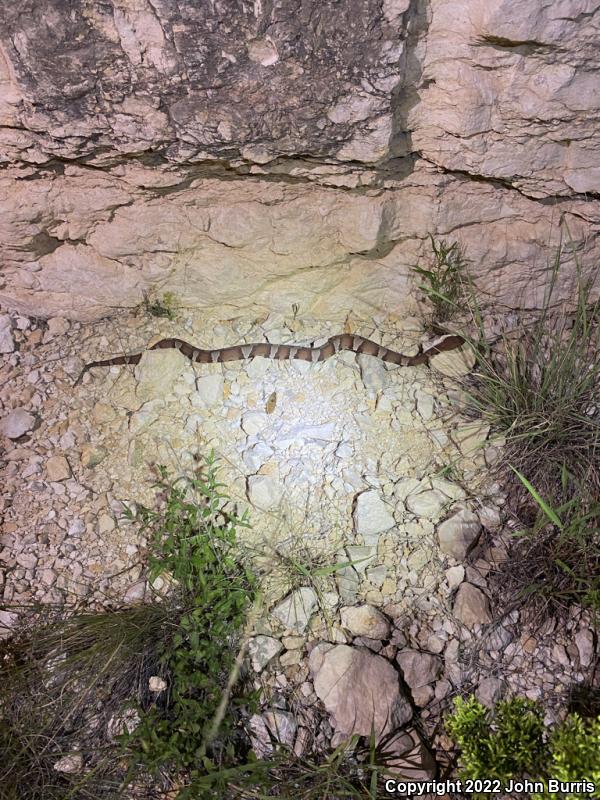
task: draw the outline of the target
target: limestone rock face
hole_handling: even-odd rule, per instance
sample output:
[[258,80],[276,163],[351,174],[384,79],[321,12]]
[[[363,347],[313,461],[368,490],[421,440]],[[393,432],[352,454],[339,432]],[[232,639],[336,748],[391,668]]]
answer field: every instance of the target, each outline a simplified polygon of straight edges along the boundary
[[[158,286],[176,293],[182,305],[287,310],[294,303],[328,319],[349,309],[414,311],[414,265],[427,257],[428,232],[461,243],[480,287],[505,304],[537,306],[543,298],[544,274],[560,236],[557,221],[563,214],[569,228],[566,267],[573,264],[572,250],[587,272],[598,264],[599,182],[597,8],[593,0],[533,1],[433,0],[427,4],[405,0],[352,0],[332,5],[313,0],[277,0],[271,3],[117,0],[101,4],[88,0],[23,0],[0,8],[0,240],[2,244],[1,304],[32,314],[88,320],[140,303],[144,292]],[[0,347],[11,353],[11,331],[3,332]]]

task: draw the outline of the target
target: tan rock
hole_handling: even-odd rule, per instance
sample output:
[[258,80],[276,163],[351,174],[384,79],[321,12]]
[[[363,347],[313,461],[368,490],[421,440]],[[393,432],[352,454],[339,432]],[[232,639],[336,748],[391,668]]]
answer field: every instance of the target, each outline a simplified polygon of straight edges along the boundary
[[489,601],[485,594],[477,587],[472,584],[465,582],[460,585],[456,595],[453,610],[455,617],[468,627],[470,627],[475,624],[487,624],[492,622],[491,610]]
[[348,629],[353,636],[365,636],[374,639],[384,640],[389,638],[390,630],[390,624],[383,614],[374,607],[370,605],[363,605],[359,606],[345,607],[340,609],[341,619],[342,626]]
[[66,480],[71,477],[71,472],[69,464],[67,460],[64,456],[51,456],[46,462],[45,467],[48,480],[52,482],[58,482]]
[[369,736],[373,727],[377,738],[407,722],[412,716],[412,709],[407,699],[401,695],[397,673],[387,660],[364,649],[358,649],[345,645],[336,645],[324,650],[317,648],[311,653],[309,663],[313,678],[315,691],[331,716],[338,735],[348,737],[354,734]]

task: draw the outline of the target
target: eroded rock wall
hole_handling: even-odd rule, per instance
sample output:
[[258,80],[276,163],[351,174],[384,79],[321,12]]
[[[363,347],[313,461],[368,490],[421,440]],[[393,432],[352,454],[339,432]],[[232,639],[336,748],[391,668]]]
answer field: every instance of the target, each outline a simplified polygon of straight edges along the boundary
[[275,0],[194,2],[190,0],[28,1],[0,9],[0,238],[2,242],[0,302],[28,313],[90,319],[139,303],[145,290],[174,291],[183,305],[288,310],[292,304],[326,317],[352,310],[411,312],[415,303],[411,267],[428,255],[428,233],[460,242],[481,288],[499,303],[518,307],[539,304],[545,275],[561,235],[566,242],[565,267],[577,260],[590,273],[597,268],[600,213],[598,35],[600,4],[592,1],[444,0]]

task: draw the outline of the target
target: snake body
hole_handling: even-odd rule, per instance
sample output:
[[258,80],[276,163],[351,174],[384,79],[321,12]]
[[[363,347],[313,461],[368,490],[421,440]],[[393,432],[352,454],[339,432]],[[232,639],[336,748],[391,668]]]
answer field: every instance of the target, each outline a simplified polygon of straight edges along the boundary
[[[408,356],[358,335],[344,333],[332,336],[323,345],[316,347],[285,344],[258,343],[244,344],[215,349],[203,349],[177,338],[168,338],[160,340],[146,350],[169,349],[177,349],[192,362],[201,363],[223,363],[259,357],[280,360],[296,359],[315,363],[324,361],[341,351],[349,351],[376,357],[387,363],[408,367],[426,364],[433,355],[459,348],[465,343],[463,337],[453,334],[442,336],[424,350],[421,345],[416,355]],[[76,383],[80,381],[85,373],[92,368],[139,363],[145,350],[132,353],[95,361],[85,365]]]

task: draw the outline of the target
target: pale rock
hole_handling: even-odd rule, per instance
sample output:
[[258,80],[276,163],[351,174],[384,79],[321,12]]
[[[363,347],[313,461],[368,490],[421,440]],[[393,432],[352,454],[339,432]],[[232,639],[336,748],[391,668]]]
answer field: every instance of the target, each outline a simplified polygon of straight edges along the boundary
[[15,408],[5,417],[0,422],[0,431],[2,435],[10,439],[17,439],[32,430],[37,419],[23,408]]
[[276,478],[270,475],[252,475],[247,480],[247,495],[251,504],[264,511],[273,510],[279,506],[283,497],[284,488]]
[[394,488],[394,497],[401,503],[405,503],[408,497],[416,493],[416,490],[421,486],[420,481],[414,478],[408,477],[407,478],[403,478],[397,481]]
[[475,354],[470,346],[466,345],[459,349],[440,353],[432,356],[429,361],[431,367],[446,377],[457,378],[467,375],[472,370],[475,363]]
[[302,587],[294,591],[271,611],[271,614],[283,624],[287,628],[302,633],[307,627],[311,617],[314,612],[318,607],[318,599],[314,590],[310,587]]
[[377,490],[368,490],[358,495],[354,512],[354,521],[356,532],[364,538],[366,545],[374,545],[381,534],[392,528],[395,524],[394,518],[390,512],[388,505],[384,502]]
[[256,357],[249,360],[245,367],[246,373],[251,380],[258,380],[264,377],[271,368],[271,363],[267,358]]
[[494,708],[495,704],[502,698],[506,690],[506,683],[501,679],[493,677],[489,677],[481,679],[475,693],[477,700],[490,709]]
[[442,671],[443,661],[439,656],[415,650],[402,650],[396,658],[402,672],[403,677],[408,686],[412,689],[417,689],[431,683],[437,679]]
[[478,517],[468,509],[462,509],[439,525],[437,531],[441,552],[454,558],[458,561],[464,560],[469,552],[476,543],[481,531],[481,524]]
[[370,605],[362,605],[358,606],[344,607],[340,610],[342,626],[348,629],[353,636],[364,636],[374,639],[385,640],[389,638],[390,630],[390,624],[383,614],[374,607]]
[[386,742],[386,753],[390,752],[390,757],[386,759],[386,769],[392,775],[397,775],[402,779],[406,779],[410,781],[430,781],[435,778],[437,771],[436,762],[430,749],[415,729],[407,733],[400,732],[388,742]]
[[7,354],[15,351],[16,347],[12,331],[12,320],[8,314],[0,315],[0,354]]
[[387,660],[362,648],[357,649],[343,644],[324,649],[320,646],[313,650],[309,658],[309,665],[313,678],[314,690],[330,715],[338,736],[349,737],[356,734],[368,737],[373,729],[377,740],[410,720],[413,714],[410,703],[401,693],[397,673]]
[[107,733],[110,741],[114,741],[116,737],[127,733],[132,734],[140,723],[141,718],[136,708],[129,708],[122,712],[111,717],[108,722],[107,727]]
[[172,393],[174,384],[189,364],[188,360],[178,349],[165,349],[163,350],[148,350],[143,353],[140,362],[135,368],[135,376],[138,383],[136,390],[136,395],[140,401],[145,402],[162,398]]
[[67,774],[76,774],[82,771],[84,764],[82,753],[71,753],[61,758],[53,764],[53,768],[55,771]]
[[299,664],[302,662],[303,657],[301,651],[297,650],[290,650],[282,654],[279,659],[281,667],[283,668]]
[[150,692],[155,693],[160,693],[167,689],[167,683],[164,679],[159,676],[150,676],[148,683],[148,688]]
[[379,565],[374,567],[368,568],[366,571],[367,578],[371,584],[377,587],[381,588],[387,576],[388,568],[384,565]]
[[271,709],[263,712],[262,717],[269,732],[276,741],[291,748],[293,746],[297,729],[297,724],[293,714],[279,709]]
[[224,389],[224,378],[222,374],[214,373],[199,377],[196,381],[196,392],[199,402],[204,406],[208,407],[216,405],[223,401]]
[[259,635],[250,639],[248,645],[248,651],[254,671],[258,673],[282,650],[283,646],[279,640],[266,635]]
[[83,466],[89,469],[92,469],[100,464],[108,455],[108,450],[102,446],[95,446],[90,444],[88,445],[84,445],[81,449],[81,462]]
[[592,663],[594,656],[594,637],[593,633],[590,629],[580,628],[575,635],[575,643],[579,652],[579,659],[582,667],[589,667]]
[[127,604],[134,604],[143,600],[146,594],[147,585],[145,580],[141,580],[129,587],[125,593],[124,598],[124,602]]
[[250,411],[245,413],[243,417],[242,416],[241,426],[244,432],[249,435],[255,435],[260,433],[266,426],[269,420],[267,414],[263,412],[254,411]]
[[64,456],[52,456],[46,461],[45,468],[48,480],[52,482],[58,482],[66,480],[71,477],[71,472],[69,464],[67,460]]
[[59,317],[52,317],[47,322],[47,331],[44,340],[48,341],[57,336],[61,336],[68,332],[70,328],[70,324],[67,319]]
[[101,536],[107,533],[112,532],[115,528],[115,521],[113,517],[109,514],[104,513],[99,516],[98,521],[98,531]]
[[356,360],[359,367],[362,381],[369,396],[373,396],[382,391],[385,387],[388,374],[384,362],[376,357],[364,354],[357,354]]
[[348,545],[345,549],[348,557],[342,561],[342,563],[351,562],[349,566],[355,570],[360,575],[365,573],[377,556],[377,547],[373,545]]
[[445,574],[449,587],[451,591],[458,587],[463,581],[465,577],[465,570],[462,565],[458,565],[449,568],[445,570]]
[[435,521],[439,516],[443,509],[447,506],[449,502],[448,498],[437,489],[433,489],[408,496],[405,502],[407,508],[418,517],[421,517]]
[[258,759],[267,759],[273,754],[273,746],[267,725],[261,715],[255,714],[250,717],[248,724],[249,734],[253,752]]
[[454,603],[453,612],[456,618],[469,628],[475,624],[487,624],[491,622],[492,618],[489,600],[483,592],[471,583],[462,583],[458,589]]
[[245,450],[242,455],[243,461],[249,470],[256,471],[273,456],[274,450],[265,443],[260,441]]

